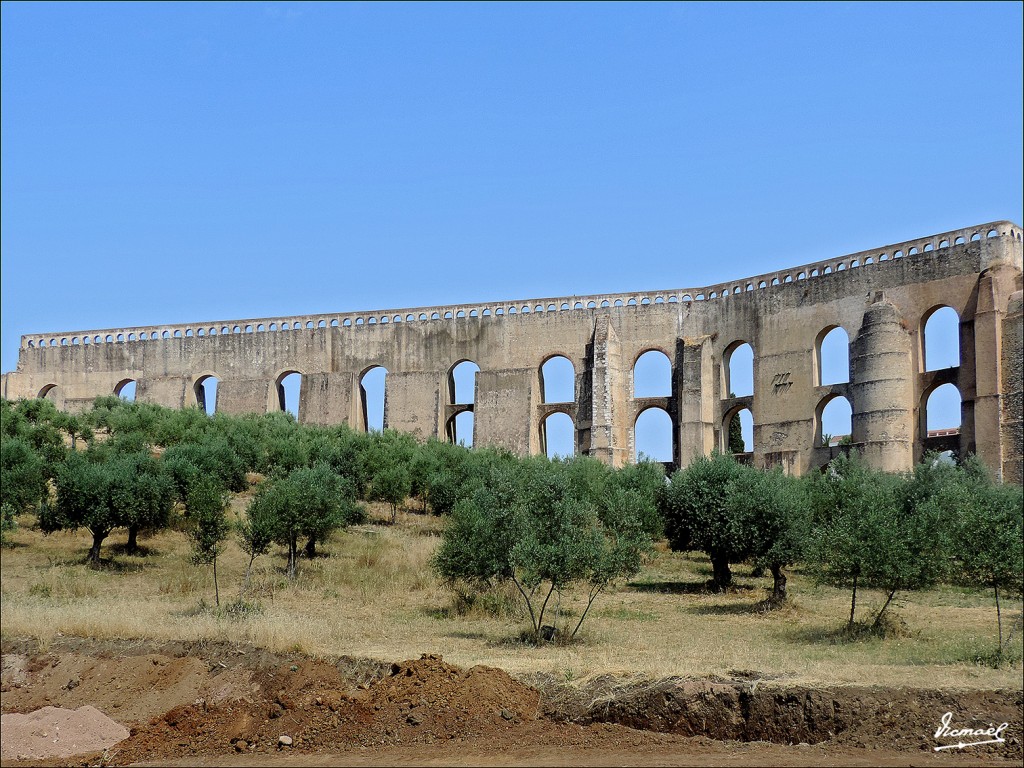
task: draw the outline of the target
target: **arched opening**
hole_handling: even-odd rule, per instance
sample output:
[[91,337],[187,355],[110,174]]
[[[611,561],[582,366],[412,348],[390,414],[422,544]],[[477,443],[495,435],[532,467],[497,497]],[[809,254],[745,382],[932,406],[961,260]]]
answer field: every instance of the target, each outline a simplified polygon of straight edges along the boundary
[[470,360],[464,360],[453,366],[449,373],[449,403],[454,404],[473,404],[475,400],[475,391],[476,377],[480,370],[479,366]]
[[658,350],[650,350],[641,354],[634,365],[633,374],[633,398],[656,397],[670,397],[672,393],[672,368],[670,360],[667,355]]
[[673,425],[670,415],[663,408],[653,407],[645,410],[639,414],[634,425],[634,460],[640,461],[645,458],[660,462],[674,462],[673,439]]
[[388,372],[383,366],[375,366],[364,372],[360,379],[360,393],[362,401],[362,413],[364,431],[382,431],[385,427],[386,395],[386,379]]
[[470,448],[473,446],[474,433],[474,415],[472,411],[462,411],[450,420],[448,426],[448,433],[450,441],[455,444]]
[[927,437],[938,436],[932,433],[948,433],[960,431],[962,421],[961,410],[961,395],[958,388],[952,382],[937,387],[928,394],[925,407],[925,429]]
[[545,418],[541,425],[541,436],[542,450],[548,458],[572,457],[575,453],[575,426],[569,414],[559,412],[551,414]]
[[118,383],[114,389],[114,394],[123,400],[130,402],[135,402],[136,396],[137,384],[135,380],[129,379],[125,379]]
[[942,306],[934,309],[926,316],[923,328],[922,352],[925,372],[960,366],[960,350],[959,317],[955,310],[948,306]]
[[541,368],[541,382],[543,402],[548,403],[575,402],[575,373],[573,364],[564,356],[553,356],[545,361]]
[[849,402],[845,397],[839,395],[823,399],[818,405],[815,422],[815,445],[827,447],[849,443],[852,432],[852,408]]
[[817,386],[823,386],[832,384],[845,383],[849,382],[849,336],[843,328],[836,326],[831,326],[820,333],[816,342],[816,360]]
[[723,368],[724,372],[724,387],[727,397],[739,397],[750,396],[754,395],[753,350],[750,344],[739,340],[726,349]]
[[217,392],[219,381],[215,376],[207,375],[199,378],[194,385],[194,391],[196,402],[200,409],[209,415],[213,415],[216,411]]
[[300,400],[302,375],[299,371],[289,370],[279,376],[276,383],[279,409],[290,413],[298,420],[300,415]]
[[748,408],[736,408],[727,414],[723,424],[722,437],[722,451],[736,455],[752,452],[754,447],[753,432],[754,424],[752,414]]
[[55,384],[48,384],[40,390],[37,397],[40,399],[45,399],[57,404],[62,400],[62,394],[60,388]]

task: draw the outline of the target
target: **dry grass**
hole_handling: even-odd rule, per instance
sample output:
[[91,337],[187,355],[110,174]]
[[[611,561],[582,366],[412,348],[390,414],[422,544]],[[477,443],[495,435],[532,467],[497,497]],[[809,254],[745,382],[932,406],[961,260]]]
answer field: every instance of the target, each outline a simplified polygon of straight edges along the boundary
[[[102,553],[113,562],[97,572],[83,565],[89,542],[86,532],[41,536],[26,518],[0,554],[3,637],[34,637],[45,648],[58,634],[99,638],[208,639],[253,643],[275,651],[301,650],[313,654],[346,654],[394,661],[437,652],[453,663],[497,665],[514,673],[547,672],[572,681],[609,673],[629,673],[643,676],[750,677],[796,684],[847,684],[1020,689],[1020,665],[993,669],[974,660],[995,648],[995,612],[988,594],[946,587],[906,599],[897,609],[910,631],[906,637],[844,641],[839,634],[850,605],[848,592],[816,586],[799,572],[790,576],[793,606],[768,614],[755,611],[771,581],[750,578],[744,565],[737,568],[737,590],[724,596],[705,593],[700,586],[711,572],[705,558],[660,552],[638,578],[600,597],[583,627],[583,643],[537,647],[519,643],[514,595],[501,591],[474,601],[459,601],[437,581],[428,564],[444,522],[434,517],[400,512],[397,525],[388,525],[386,509],[374,509],[369,523],[336,535],[313,560],[301,560],[298,580],[290,584],[283,574],[284,557],[277,551],[256,561],[252,586],[241,612],[214,611],[211,569],[191,566],[185,536],[168,531],[141,542],[148,551],[143,557],[119,552],[125,538],[114,536]],[[219,563],[222,606],[236,600],[248,558],[232,543]],[[559,608],[564,623],[579,615],[581,600],[565,595]],[[882,597],[865,592],[864,609],[878,604]]]

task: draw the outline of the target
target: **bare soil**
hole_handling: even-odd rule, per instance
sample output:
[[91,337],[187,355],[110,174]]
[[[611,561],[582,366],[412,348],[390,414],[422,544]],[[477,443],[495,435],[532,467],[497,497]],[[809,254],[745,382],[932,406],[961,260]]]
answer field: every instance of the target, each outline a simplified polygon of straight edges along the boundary
[[[224,643],[157,643],[61,638],[42,651],[31,641],[3,643],[2,713],[31,713],[48,706],[75,709],[88,705],[130,729],[130,736],[103,752],[69,753],[34,761],[4,759],[4,764],[30,765],[155,764],[206,765],[437,765],[460,764],[491,765],[907,765],[1000,763],[1021,764],[1024,699],[1020,690],[967,691],[841,687],[816,689],[778,686],[767,680],[631,680],[607,676],[577,687],[540,675],[518,680],[499,669],[481,666],[463,670],[434,655],[394,664],[355,658],[316,658]],[[954,725],[978,728],[1007,721],[1006,743],[935,752],[933,747],[957,741],[934,738],[943,713],[952,711]]]

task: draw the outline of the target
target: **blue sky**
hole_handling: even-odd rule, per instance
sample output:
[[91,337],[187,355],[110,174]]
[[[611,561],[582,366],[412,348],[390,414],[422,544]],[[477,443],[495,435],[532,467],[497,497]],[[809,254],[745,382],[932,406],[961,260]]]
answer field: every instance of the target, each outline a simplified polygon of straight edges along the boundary
[[20,334],[138,324],[380,308],[706,284],[994,219],[1024,220],[1022,197],[1022,7],[1021,3],[793,4],[186,4],[4,3],[1,8],[0,215],[2,370],[15,367]]

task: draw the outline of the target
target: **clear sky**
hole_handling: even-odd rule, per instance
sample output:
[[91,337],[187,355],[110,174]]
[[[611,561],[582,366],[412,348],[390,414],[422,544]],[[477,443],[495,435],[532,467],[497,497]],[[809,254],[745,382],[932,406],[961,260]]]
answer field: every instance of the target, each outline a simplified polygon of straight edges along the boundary
[[996,219],[1023,220],[1022,3],[601,4],[5,3],[1,7],[0,211],[2,272],[2,369],[14,368],[21,333],[702,285]]

